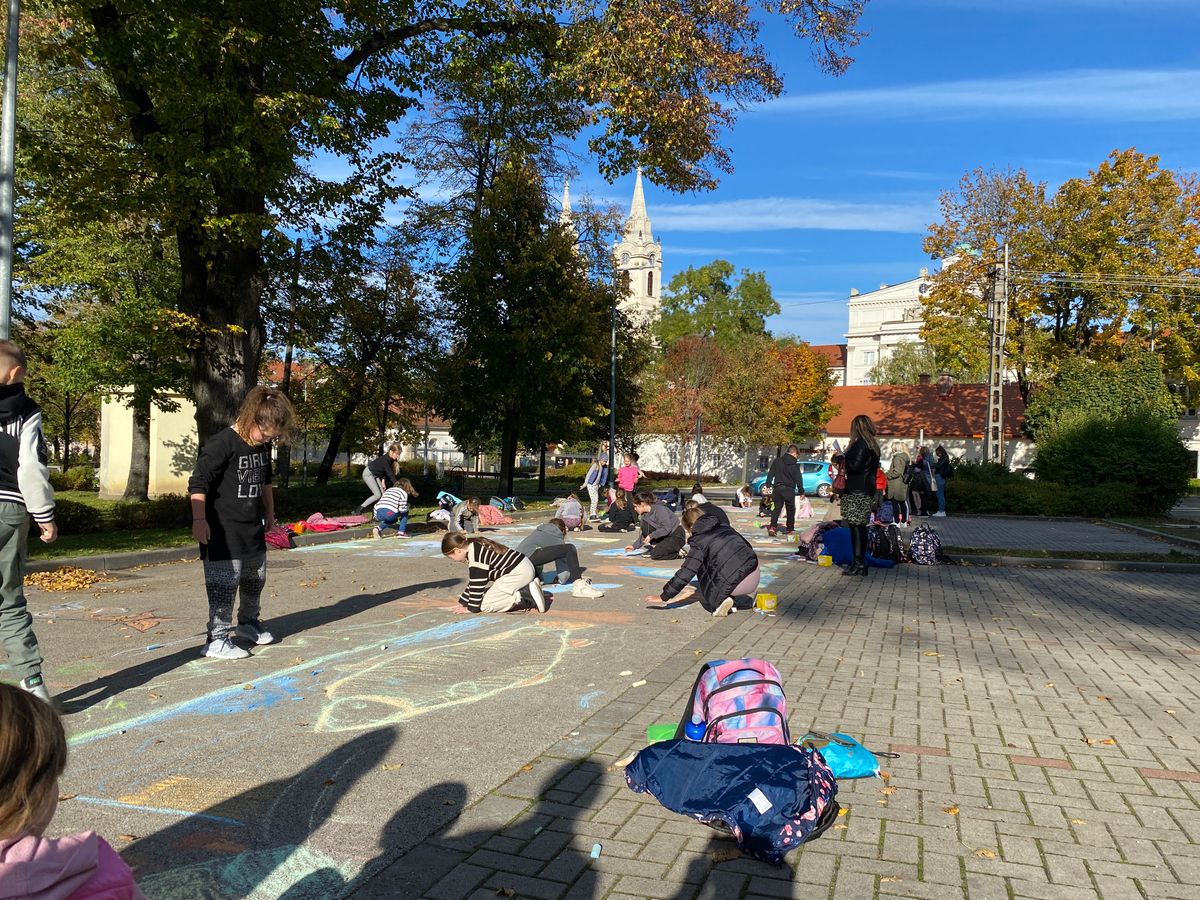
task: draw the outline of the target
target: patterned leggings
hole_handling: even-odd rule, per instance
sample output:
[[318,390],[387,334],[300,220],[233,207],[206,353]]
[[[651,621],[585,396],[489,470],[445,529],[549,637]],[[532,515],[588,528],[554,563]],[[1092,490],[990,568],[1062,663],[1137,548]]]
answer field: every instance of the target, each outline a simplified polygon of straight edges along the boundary
[[589,517],[594,518],[597,516],[597,512],[599,497],[600,483],[587,483],[585,485],[589,498]]
[[209,608],[208,637],[211,642],[227,639],[232,626],[233,604],[240,586],[239,624],[257,623],[260,616],[260,598],[265,584],[266,570],[266,552],[239,559],[227,560],[204,560],[203,565]]

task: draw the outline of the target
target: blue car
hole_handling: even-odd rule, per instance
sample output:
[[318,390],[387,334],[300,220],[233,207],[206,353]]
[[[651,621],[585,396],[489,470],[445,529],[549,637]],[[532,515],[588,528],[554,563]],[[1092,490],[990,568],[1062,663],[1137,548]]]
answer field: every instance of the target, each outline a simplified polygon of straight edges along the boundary
[[[820,461],[798,461],[797,464],[800,468],[803,488],[806,494],[829,498],[832,494],[832,479],[829,463]],[[768,478],[765,472],[757,477],[749,484],[754,495],[760,495],[763,486]]]

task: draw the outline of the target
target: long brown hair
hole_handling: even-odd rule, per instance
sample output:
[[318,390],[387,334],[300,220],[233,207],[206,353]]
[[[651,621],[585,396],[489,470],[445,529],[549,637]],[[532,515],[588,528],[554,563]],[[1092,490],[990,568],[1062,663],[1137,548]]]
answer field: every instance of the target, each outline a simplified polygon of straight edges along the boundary
[[418,497],[419,495],[409,479],[405,477],[401,477],[396,480],[396,485],[406,492],[406,494],[411,497]]
[[849,436],[851,443],[860,438],[878,455],[879,449],[876,426],[871,418],[864,414],[860,414],[852,420]]
[[616,488],[613,503],[618,509],[625,510],[627,503],[627,492],[621,488]]
[[289,398],[281,391],[272,387],[256,386],[249,391],[243,401],[233,425],[238,434],[248,442],[251,429],[255,426],[276,432],[275,440],[287,444],[295,432],[295,413]]
[[67,747],[63,726],[58,715],[49,704],[12,685],[0,684],[0,782],[4,787],[0,795],[0,840],[21,837],[56,797],[57,779],[64,771],[67,759]]
[[509,548],[485,537],[478,536],[468,537],[464,532],[448,532],[443,537],[441,543],[441,553],[448,556],[450,552],[464,547],[468,548],[472,544],[486,546],[501,554],[509,553]]
[[690,535],[696,522],[706,514],[704,510],[700,508],[698,503],[693,507],[687,508],[681,518],[681,523],[686,532]]

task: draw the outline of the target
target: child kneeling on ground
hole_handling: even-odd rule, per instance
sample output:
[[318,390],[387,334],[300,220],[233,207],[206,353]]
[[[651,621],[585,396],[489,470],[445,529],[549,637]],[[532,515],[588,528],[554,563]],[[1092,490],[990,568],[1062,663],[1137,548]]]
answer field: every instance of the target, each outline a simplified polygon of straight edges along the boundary
[[600,525],[598,530],[602,532],[621,532],[633,530],[636,526],[636,516],[633,507],[630,493],[621,488],[617,488],[613,499],[608,508],[607,516],[608,520],[605,524]]
[[372,530],[373,537],[380,538],[388,527],[396,527],[396,537],[408,538],[407,528],[409,498],[419,496],[409,479],[400,476],[394,486],[385,490],[373,510],[376,523]]
[[714,616],[726,616],[735,609],[752,609],[761,576],[758,558],[753,548],[739,532],[698,508],[686,510],[682,518],[682,527],[688,534],[689,553],[680,568],[664,587],[660,596],[649,595],[645,599],[647,603],[666,602],[681,594],[695,576],[697,580],[696,593],[702,606]]
[[667,502],[659,499],[651,491],[644,491],[634,494],[634,509],[640,518],[641,526],[641,534],[633,544],[625,548],[627,552],[639,550],[644,546],[648,546],[650,558],[657,560],[674,559],[679,557],[686,538],[678,519]]
[[531,561],[521,553],[483,537],[467,537],[463,532],[450,532],[443,536],[441,547],[443,555],[457,562],[466,562],[469,568],[468,585],[457,600],[472,613],[491,613],[533,608],[545,613],[546,606],[539,579]]
[[67,746],[61,719],[48,703],[31,694],[6,684],[0,684],[0,821],[0,897],[69,898],[73,900],[144,900],[129,867],[104,839],[89,831],[52,839],[43,836],[54,815],[60,795],[59,779],[66,768]]

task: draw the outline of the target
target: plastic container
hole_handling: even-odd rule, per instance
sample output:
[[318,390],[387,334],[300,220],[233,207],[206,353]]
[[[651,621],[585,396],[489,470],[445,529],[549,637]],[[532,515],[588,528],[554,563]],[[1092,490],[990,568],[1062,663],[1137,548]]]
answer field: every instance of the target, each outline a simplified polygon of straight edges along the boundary
[[832,567],[832,558],[830,555],[820,554],[817,559],[818,565],[824,567]]
[[685,735],[687,739],[699,742],[703,740],[707,730],[706,724],[699,715],[694,715],[689,723],[685,724]]
[[770,612],[776,610],[778,602],[777,595],[770,593],[757,593],[755,600],[755,608],[761,611]]
[[678,723],[672,723],[670,724],[654,724],[647,726],[647,739],[649,743],[671,740],[678,736]]

